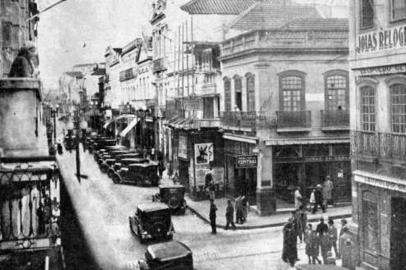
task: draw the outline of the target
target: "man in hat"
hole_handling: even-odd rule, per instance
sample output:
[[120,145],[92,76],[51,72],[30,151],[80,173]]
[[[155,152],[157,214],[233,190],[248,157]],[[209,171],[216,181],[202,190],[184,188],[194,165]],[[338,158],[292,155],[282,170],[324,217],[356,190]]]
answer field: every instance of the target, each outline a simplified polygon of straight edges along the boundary
[[314,213],[313,214],[317,212],[318,207],[319,205],[322,210],[324,214],[325,212],[325,207],[323,201],[322,187],[319,183],[316,187],[315,194],[315,202],[312,213]]

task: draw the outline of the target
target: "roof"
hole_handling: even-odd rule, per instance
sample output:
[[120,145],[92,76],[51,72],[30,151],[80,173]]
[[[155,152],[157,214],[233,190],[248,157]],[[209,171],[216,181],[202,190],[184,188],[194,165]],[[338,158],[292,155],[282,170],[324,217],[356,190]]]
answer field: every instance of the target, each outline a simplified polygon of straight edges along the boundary
[[322,18],[318,11],[314,6],[289,3],[284,4],[280,1],[264,1],[262,2],[258,2],[242,13],[231,23],[230,28],[244,31],[264,29],[270,30],[273,29],[279,29],[287,23],[293,20],[305,18]]
[[153,212],[155,211],[166,210],[170,208],[165,204],[158,202],[153,202],[149,203],[139,204],[137,207],[140,211],[145,212]]
[[165,188],[180,188],[184,189],[185,187],[185,186],[178,184],[166,184],[162,185],[159,185],[159,187],[160,189]]
[[192,252],[189,247],[188,247],[184,244],[178,241],[171,241],[167,242],[155,244],[148,246],[147,251],[151,256],[153,260],[165,261],[168,260],[180,258],[185,257],[191,254],[192,254]]
[[184,11],[190,14],[211,14],[232,15],[237,15],[248,8],[256,2],[256,0],[192,0],[187,3],[179,7]]
[[144,168],[152,166],[157,166],[158,164],[159,163],[152,161],[147,162],[149,163],[134,163],[129,165],[128,167],[144,167]]
[[330,18],[299,18],[301,19],[296,19],[285,24],[281,29],[288,30],[298,31],[303,30],[307,30],[330,31],[349,31],[349,24],[348,19]]

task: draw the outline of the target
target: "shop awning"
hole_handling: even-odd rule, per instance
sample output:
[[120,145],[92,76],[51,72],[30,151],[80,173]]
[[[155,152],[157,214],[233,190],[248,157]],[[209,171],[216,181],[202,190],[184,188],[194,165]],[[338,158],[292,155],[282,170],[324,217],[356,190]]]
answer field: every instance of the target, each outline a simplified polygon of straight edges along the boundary
[[223,138],[229,140],[243,142],[254,144],[257,144],[258,138],[256,137],[254,137],[239,135],[229,133],[225,133],[224,135],[223,133]]
[[112,119],[110,120],[108,120],[103,126],[104,129],[106,129],[110,124],[114,122],[114,120]]
[[280,145],[295,145],[314,144],[335,144],[348,143],[350,142],[349,138],[321,138],[301,139],[296,138],[294,139],[281,139],[265,140],[265,145],[267,146]]
[[136,118],[132,120],[127,126],[120,134],[121,137],[125,137],[131,129],[135,127],[138,121],[138,118]]

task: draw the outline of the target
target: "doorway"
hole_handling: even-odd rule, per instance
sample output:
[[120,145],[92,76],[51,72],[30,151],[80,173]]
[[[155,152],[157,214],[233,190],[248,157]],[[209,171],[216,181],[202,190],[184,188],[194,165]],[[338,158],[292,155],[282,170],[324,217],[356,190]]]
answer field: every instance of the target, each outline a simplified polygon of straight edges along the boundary
[[406,199],[402,198],[392,198],[392,202],[391,205],[392,209],[391,226],[391,237],[390,241],[391,245],[390,251],[391,259],[391,269],[402,269],[406,264],[406,240],[406,232],[405,228],[406,224],[406,211],[405,213],[406,205]]

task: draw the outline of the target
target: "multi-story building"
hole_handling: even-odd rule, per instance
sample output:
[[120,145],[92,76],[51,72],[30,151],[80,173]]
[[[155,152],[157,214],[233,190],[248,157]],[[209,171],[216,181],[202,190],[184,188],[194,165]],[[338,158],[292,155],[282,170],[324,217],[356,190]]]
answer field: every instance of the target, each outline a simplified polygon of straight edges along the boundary
[[359,251],[361,267],[365,269],[403,269],[406,264],[405,226],[406,222],[406,80],[405,72],[406,68],[405,62],[406,52],[406,6],[405,1],[395,0],[388,1],[378,0],[374,1],[362,0],[351,1],[350,46],[350,98],[352,141],[353,189],[353,213],[354,231],[358,236]]
[[118,114],[119,110],[119,106],[125,102],[121,97],[121,90],[119,77],[120,75],[120,56],[122,49],[120,48],[114,48],[110,46],[106,48],[105,56],[107,81],[105,85],[105,98],[104,105],[110,108],[115,113],[113,114]]
[[20,48],[28,41],[35,41],[37,33],[37,23],[39,19],[35,18],[28,20],[29,18],[38,13],[37,5],[34,0],[27,0],[19,1],[5,0],[0,2],[0,16],[1,20],[0,31],[2,33],[0,36],[0,77],[7,77],[12,63],[17,55]]
[[225,192],[231,195],[246,194],[261,215],[274,213],[279,201],[293,201],[293,192],[296,187],[300,187],[304,196],[308,196],[312,188],[323,183],[328,175],[334,181],[334,200],[350,201],[351,184],[349,126],[348,34],[348,22],[344,19],[324,19],[313,5],[302,5],[289,1],[258,1],[245,11],[228,26],[230,30],[221,46],[223,98],[220,103],[223,124],[220,131],[224,140],[225,170]]

